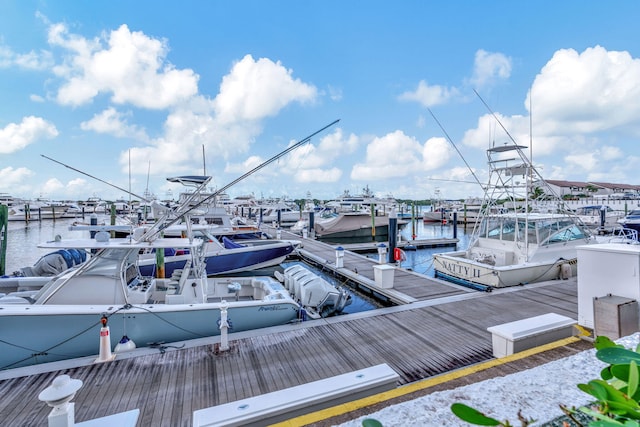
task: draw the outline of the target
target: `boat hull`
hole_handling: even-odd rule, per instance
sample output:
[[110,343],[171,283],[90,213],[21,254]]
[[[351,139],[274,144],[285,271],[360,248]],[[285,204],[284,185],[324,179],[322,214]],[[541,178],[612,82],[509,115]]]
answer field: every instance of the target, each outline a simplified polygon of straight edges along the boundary
[[[290,254],[294,251],[294,246],[289,244],[269,248],[263,247],[257,247],[253,250],[226,252],[224,250],[210,254],[205,257],[206,271],[209,276],[215,275],[228,274],[245,271],[249,271],[273,266],[282,263],[286,258]],[[189,254],[165,257],[165,277],[170,277],[176,269],[182,269],[190,256]],[[156,276],[157,268],[155,257],[143,260],[139,264],[140,271],[143,276]]]
[[[220,305],[213,303],[199,306],[186,304],[169,306],[161,305],[138,305],[130,308],[98,305],[89,307],[67,306],[4,306],[0,318],[0,370],[99,354],[101,316],[107,314],[112,350],[124,334],[141,347],[146,347],[153,343],[166,343],[219,335]],[[235,306],[230,301],[228,310],[229,332],[237,332],[285,324],[298,318],[298,306],[292,301],[268,303],[258,301],[244,303],[240,306]]]
[[[464,257],[465,251],[444,254],[437,254],[433,255],[435,275],[439,277],[455,283],[483,290],[534,283],[557,279],[564,275],[575,275],[577,271],[577,259],[560,259],[551,261],[502,266],[494,266],[474,261]],[[563,270],[563,265],[569,265],[570,271]]]

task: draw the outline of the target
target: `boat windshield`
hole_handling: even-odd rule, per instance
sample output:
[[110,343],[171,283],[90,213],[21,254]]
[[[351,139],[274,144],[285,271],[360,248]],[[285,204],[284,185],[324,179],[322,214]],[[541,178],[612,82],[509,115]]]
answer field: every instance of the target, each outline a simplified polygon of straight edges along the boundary
[[537,243],[537,236],[535,230],[535,223],[531,222],[527,223],[523,218],[518,220],[511,218],[495,218],[486,222],[487,230],[486,237],[493,239],[507,241],[525,241],[525,230],[527,230],[527,235],[528,243],[535,244]]
[[558,220],[540,221],[538,224],[538,234],[541,242],[544,245],[560,243],[565,243],[571,241],[585,239],[588,237],[584,231],[579,226],[575,224],[569,219],[562,220]]

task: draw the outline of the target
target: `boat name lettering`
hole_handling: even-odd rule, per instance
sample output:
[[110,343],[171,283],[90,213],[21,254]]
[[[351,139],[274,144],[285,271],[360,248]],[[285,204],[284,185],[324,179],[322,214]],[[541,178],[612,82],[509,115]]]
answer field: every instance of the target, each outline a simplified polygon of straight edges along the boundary
[[287,307],[279,305],[274,305],[270,306],[265,306],[259,307],[259,310],[257,311],[275,311],[286,310],[287,308]]
[[446,260],[442,260],[442,265],[445,269],[454,274],[461,275],[467,278],[481,278],[481,271],[480,269],[460,264],[448,262]]

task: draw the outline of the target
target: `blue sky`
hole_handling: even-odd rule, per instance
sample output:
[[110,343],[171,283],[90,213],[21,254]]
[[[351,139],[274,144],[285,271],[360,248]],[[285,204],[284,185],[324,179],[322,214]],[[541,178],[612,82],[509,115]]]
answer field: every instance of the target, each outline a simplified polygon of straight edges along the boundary
[[[79,200],[95,195],[105,198],[129,197],[123,192],[41,157],[45,155],[139,195],[147,189],[163,199],[170,188],[175,196],[181,189],[168,183],[165,177],[207,173],[219,188],[336,119],[341,121],[296,151],[227,190],[232,197],[252,193],[257,197],[334,198],[346,190],[357,195],[366,185],[377,194],[414,199],[432,198],[438,189],[445,198],[463,198],[482,194],[464,160],[482,182],[487,176],[485,149],[509,139],[474,92],[478,92],[518,143],[533,146],[533,160],[545,178],[640,184],[637,172],[640,166],[640,3],[635,1],[450,1],[185,1],[181,2],[129,1],[91,2],[0,0],[0,191],[16,196]],[[432,116],[430,110],[462,154],[463,160]]]

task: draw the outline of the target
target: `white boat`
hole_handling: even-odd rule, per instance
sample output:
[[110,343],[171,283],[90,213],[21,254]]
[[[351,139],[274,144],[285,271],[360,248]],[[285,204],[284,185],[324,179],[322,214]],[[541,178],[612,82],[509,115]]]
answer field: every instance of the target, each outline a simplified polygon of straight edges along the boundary
[[343,311],[345,307],[351,303],[351,297],[349,293],[346,289],[335,287],[327,281],[302,265],[295,265],[285,269],[283,274],[277,273],[276,276],[299,304],[304,307],[306,314],[312,318],[322,318],[337,314]]
[[[377,237],[378,238],[388,238],[389,216],[372,216],[367,213],[339,213],[337,217],[320,222],[314,222],[314,228],[315,236],[320,240],[325,240],[335,242],[339,242],[344,239],[357,239]],[[407,224],[408,220],[398,219],[396,224],[401,225]]]
[[[0,369],[4,369],[97,354],[99,350],[99,334],[102,317],[106,318],[111,329],[111,343],[112,349],[125,336],[142,346],[147,346],[153,343],[172,342],[220,334],[221,308],[227,307],[229,331],[234,332],[285,324],[298,318],[299,306],[279,282],[269,277],[207,278],[202,254],[202,239],[156,238],[153,233],[136,231],[130,238],[111,239],[108,232],[98,232],[95,239],[60,240],[44,243],[39,246],[55,250],[72,248],[97,250],[89,260],[50,279],[40,290],[11,293],[0,297]],[[180,270],[176,270],[171,278],[161,279],[141,275],[138,266],[138,252],[152,247],[158,250],[177,246],[189,249],[191,260]]]
[[267,224],[274,222],[280,224],[292,224],[300,220],[302,215],[300,210],[297,207],[287,203],[281,202],[277,202],[272,204],[261,205],[255,209],[258,221]]
[[[475,225],[468,248],[461,251],[435,254],[433,258],[436,277],[482,290],[546,281],[576,274],[577,246],[599,243],[588,228],[581,223],[572,212],[566,211],[545,212],[537,211],[536,202],[543,198],[557,198],[528,160],[523,151],[526,147],[515,144],[508,144],[487,150],[490,173],[488,185],[485,189],[485,202],[479,221]],[[536,199],[531,197],[538,192]]]
[[[625,212],[612,209],[609,205],[590,205],[588,206],[582,206],[576,209],[576,215],[584,224],[590,227],[600,227],[598,226],[611,227],[617,225],[619,220],[625,217]],[[604,222],[603,219],[603,213],[604,215]]]

